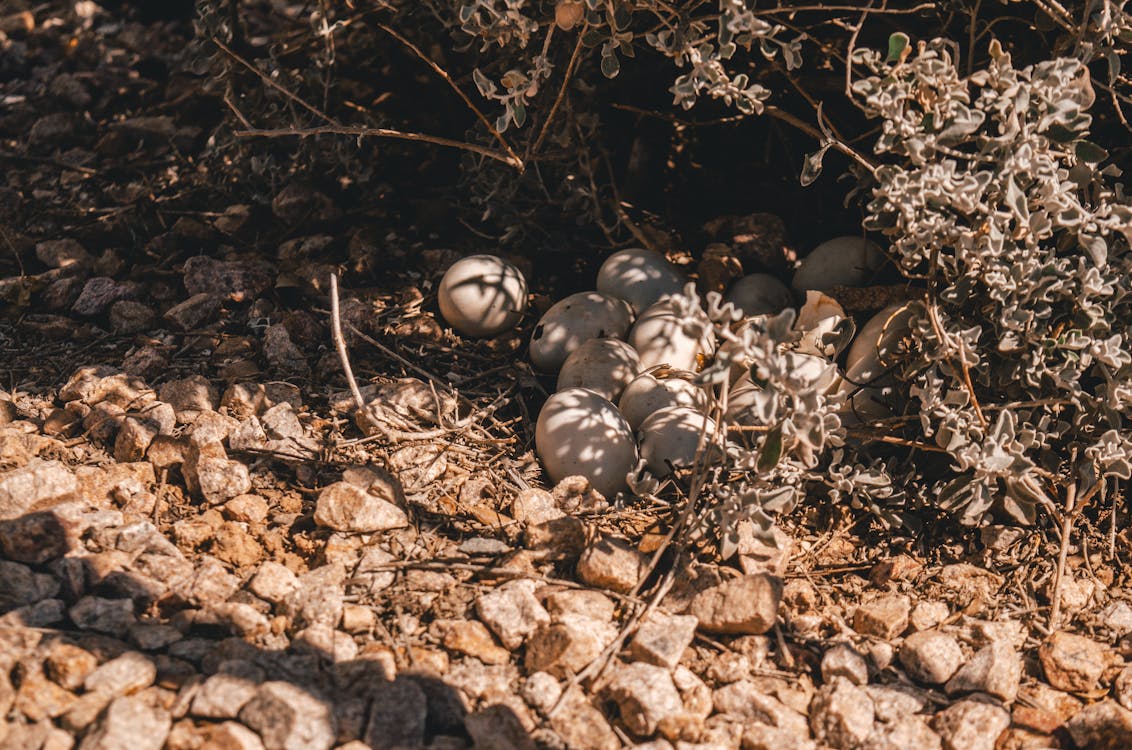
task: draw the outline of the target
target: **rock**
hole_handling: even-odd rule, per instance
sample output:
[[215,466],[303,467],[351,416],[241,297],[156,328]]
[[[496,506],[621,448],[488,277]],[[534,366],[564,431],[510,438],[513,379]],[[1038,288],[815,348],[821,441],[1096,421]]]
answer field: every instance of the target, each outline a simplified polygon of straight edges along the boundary
[[123,299],[113,303],[110,308],[109,318],[112,330],[120,334],[134,334],[149,329],[156,320],[156,314],[154,310],[145,304],[136,301]]
[[0,588],[0,611],[14,610],[19,607],[33,604],[56,594],[59,590],[59,584],[52,576],[45,574],[37,574],[25,565],[0,559],[0,580],[6,584]]
[[132,626],[129,631],[132,642],[139,648],[145,651],[158,651],[182,639],[183,635],[178,629],[170,625],[153,622],[139,622]]
[[223,511],[225,517],[238,522],[254,525],[264,524],[269,513],[269,508],[265,499],[259,495],[251,494],[242,494],[231,499],[224,504]]
[[865,741],[873,731],[875,720],[874,707],[867,693],[845,678],[835,677],[832,682],[822,686],[815,695],[810,707],[809,723],[816,740],[839,750],[852,750]]
[[716,689],[712,694],[711,706],[719,713],[749,722],[754,721],[793,732],[803,736],[809,733],[809,725],[805,715],[790,707],[749,680],[742,680]]
[[778,606],[782,595],[782,583],[780,579],[766,574],[754,574],[733,579],[699,592],[693,599],[687,613],[698,617],[700,628],[706,632],[724,634],[761,634],[767,632],[776,622]]
[[220,309],[222,300],[218,295],[208,292],[200,292],[166,310],[163,318],[182,332],[192,331],[209,322],[214,318]]
[[503,584],[494,590],[479,596],[475,604],[477,615],[496,635],[505,648],[514,650],[521,646],[525,638],[540,626],[550,622],[550,615],[538,601],[533,592],[537,587],[537,582],[530,580],[515,580]]
[[1085,637],[1060,631],[1052,634],[1039,646],[1038,655],[1045,675],[1050,684],[1058,689],[1073,692],[1088,692],[1096,689],[1109,663],[1108,653],[1103,645]]
[[13,519],[0,521],[0,548],[5,556],[15,561],[37,565],[62,557],[69,552],[76,542],[76,532],[75,525],[53,511],[29,513]]
[[346,576],[345,571],[341,565],[329,564],[310,571],[299,577],[295,590],[280,604],[281,613],[290,617],[296,629],[306,628],[316,624],[322,624],[332,627],[336,627],[341,618],[343,607],[343,586]]
[[296,633],[292,643],[293,648],[301,652],[313,653],[320,658],[333,662],[346,662],[354,660],[358,653],[357,645],[351,636],[324,623],[317,623]]
[[910,686],[896,685],[865,685],[863,688],[873,702],[874,709],[877,720],[887,723],[895,722],[905,716],[921,713],[928,704],[928,700],[924,692]]
[[626,541],[608,536],[604,536],[596,540],[582,552],[576,569],[581,580],[590,585],[626,594],[635,587],[646,569],[648,562],[646,556],[636,550]]
[[223,261],[203,256],[188,258],[183,267],[183,283],[190,295],[208,293],[222,296],[237,302],[250,301],[269,288],[274,280],[270,268],[262,263],[234,261]]
[[570,750],[619,750],[622,746],[613,729],[602,713],[589,702],[579,688],[573,686],[562,700],[558,710],[549,717],[550,726]]
[[279,681],[268,681],[259,686],[251,700],[239,711],[239,718],[242,723],[259,733],[267,750],[329,750],[335,742],[336,727],[330,706],[318,696],[291,683]]
[[891,723],[878,723],[870,736],[861,746],[861,750],[933,750],[942,750],[942,742],[940,736],[929,726],[925,717],[911,715],[902,717]]
[[505,664],[510,662],[510,652],[496,644],[489,630],[481,622],[473,620],[453,620],[442,623],[443,645],[447,649],[472,656],[487,664]]
[[1085,707],[1066,723],[1065,727],[1077,747],[1093,750],[1122,750],[1132,746],[1132,713],[1111,700],[1105,700]]
[[844,643],[833,647],[823,655],[820,668],[823,682],[829,683],[838,677],[845,678],[855,685],[860,686],[865,685],[868,681],[868,668],[865,658],[854,648],[850,644]]
[[599,591],[582,589],[563,589],[552,593],[547,596],[544,605],[553,618],[568,614],[580,614],[604,622],[612,621],[617,606],[612,599]]
[[921,601],[914,606],[910,614],[909,621],[911,628],[917,631],[933,629],[949,617],[950,611],[946,603],[938,601]]
[[853,627],[859,633],[885,640],[892,640],[904,632],[909,624],[911,605],[910,599],[904,595],[886,595],[860,605],[854,614]]
[[784,576],[793,552],[794,544],[790,536],[777,527],[772,527],[773,545],[756,535],[754,524],[749,521],[741,521],[738,526],[737,552],[742,570],[747,574],[763,572],[780,577]]
[[10,692],[8,702],[12,704],[17,712],[33,722],[56,718],[66,713],[76,701],[75,695],[46,678],[41,664],[28,658],[20,664],[14,675],[19,686],[13,697]]
[[0,473],[0,520],[16,518],[30,511],[45,508],[72,499],[79,487],[75,476],[61,461],[48,461],[36,458],[20,468]]
[[135,620],[133,602],[128,599],[109,599],[93,596],[84,596],[67,612],[74,625],[82,630],[92,630],[113,635],[125,633]]
[[247,666],[235,668],[232,672],[221,672],[208,677],[199,687],[192,700],[190,711],[191,715],[212,719],[229,719],[236,718],[242,709],[255,695],[258,689],[258,682],[262,681],[262,671]]
[[558,701],[562,693],[562,688],[557,679],[545,672],[535,672],[528,677],[520,689],[520,694],[526,702],[544,716],[548,714]]
[[291,570],[276,562],[269,560],[261,564],[248,583],[249,590],[258,597],[272,603],[279,603],[288,597],[294,590],[298,584],[298,578]]
[[1046,734],[1054,733],[1082,709],[1082,701],[1067,693],[1055,689],[1041,682],[1034,681],[1024,684],[1019,690],[1019,700],[1013,705],[1013,720],[1016,725]]
[[44,661],[44,667],[46,675],[57,684],[69,691],[74,691],[81,687],[89,674],[98,666],[97,656],[82,648],[65,642],[60,642],[52,645]]
[[511,708],[501,704],[495,704],[468,715],[465,720],[465,726],[476,747],[503,750],[535,750],[536,746],[517,716]]
[[330,485],[323,489],[318,498],[314,515],[315,523],[342,532],[366,533],[406,527],[409,522],[406,513],[394,504],[348,482],[341,481]]
[[292,340],[285,326],[281,323],[277,323],[266,328],[263,335],[263,349],[264,355],[272,367],[284,373],[305,373],[308,369],[308,364],[302,351]]
[[745,724],[741,744],[742,750],[781,750],[788,747],[792,750],[815,750],[818,746],[805,734],[799,734],[794,731],[771,726],[758,722]]
[[696,616],[686,615],[669,615],[653,612],[639,627],[629,645],[629,653],[635,660],[671,669],[678,664],[685,650],[692,642],[698,623]]
[[112,701],[89,734],[85,735],[78,750],[161,750],[172,726],[172,719],[167,710],[150,704],[144,695],[121,696]]
[[958,702],[935,715],[931,721],[931,726],[941,737],[944,750],[994,750],[998,736],[1010,725],[1010,716],[1005,710],[998,706],[967,699]]
[[251,488],[251,480],[247,466],[240,462],[220,457],[209,456],[201,458],[192,464],[195,476],[194,482],[205,501],[213,505],[219,505],[234,497],[247,493]]
[[403,747],[414,748],[423,746],[428,712],[427,696],[417,682],[402,677],[391,682],[378,683],[374,688],[364,739],[372,750],[398,750]]
[[99,315],[107,311],[115,302],[136,297],[139,292],[139,285],[133,282],[120,282],[108,277],[99,276],[87,280],[78,298],[71,307],[71,311],[76,315],[87,316]]
[[76,240],[72,238],[63,238],[65,239],[43,241],[36,244],[35,251],[37,258],[46,265],[52,268],[62,268],[82,266],[90,266],[93,262],[93,258],[83,246]]
[[115,697],[126,694],[135,693],[153,684],[157,675],[156,667],[150,658],[137,651],[128,651],[123,654],[104,663],[88,675],[84,682],[84,688],[90,692],[98,692]]
[[964,655],[955,637],[937,630],[915,632],[905,639],[899,650],[899,660],[909,676],[918,681],[932,685],[944,683],[953,675],[963,662]]
[[546,672],[558,677],[565,677],[580,672],[602,653],[605,647],[617,637],[617,630],[609,623],[579,614],[570,613],[557,616],[553,622],[539,627],[527,637],[524,664],[528,672]]
[[255,564],[263,557],[263,548],[254,536],[241,524],[229,521],[223,524],[214,534],[211,552],[217,559],[236,567],[247,567]]
[[203,745],[201,750],[216,748],[216,750],[265,750],[264,744],[257,734],[241,724],[233,721],[227,721],[216,725],[208,725]]
[[979,650],[946,684],[945,691],[949,694],[979,692],[988,694],[1008,703],[1014,701],[1017,696],[1022,672],[1022,663],[1018,654],[1010,644],[1004,641],[995,641]]
[[655,731],[659,722],[666,717],[683,711],[683,704],[668,669],[638,662],[617,668],[602,693],[617,704],[622,722],[635,735],[648,736]]

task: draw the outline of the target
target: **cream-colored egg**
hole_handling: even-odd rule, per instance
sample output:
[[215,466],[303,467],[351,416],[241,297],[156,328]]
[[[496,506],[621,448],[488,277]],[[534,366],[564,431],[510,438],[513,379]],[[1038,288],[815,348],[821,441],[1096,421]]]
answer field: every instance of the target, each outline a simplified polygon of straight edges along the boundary
[[623,338],[631,325],[631,310],[625,301],[600,292],[591,291],[573,294],[554,304],[542,317],[535,328],[529,348],[530,358],[535,367],[544,372],[557,372],[569,355],[587,340],[600,337]]
[[627,385],[618,402],[619,409],[632,429],[636,430],[644,420],[657,411],[672,406],[687,406],[703,412],[708,404],[707,392],[690,381],[695,375],[690,372],[669,371],[666,377],[658,377],[658,372],[650,372],[641,373]]
[[647,369],[659,365],[667,365],[675,369],[696,371],[701,357],[710,356],[714,351],[714,335],[704,313],[700,313],[702,320],[689,320],[672,299],[663,299],[644,310],[634,325],[629,336],[629,341],[639,353],[642,368]]
[[903,338],[910,334],[912,321],[922,313],[922,305],[916,301],[891,305],[873,316],[858,332],[847,354],[845,379],[839,388],[846,401],[841,411],[864,421],[883,418],[890,415],[894,390],[893,379],[888,370],[897,362]]
[[635,313],[639,313],[667,295],[681,292],[686,281],[685,277],[660,254],[651,250],[640,248],[631,248],[616,252],[603,263],[598,272],[596,286],[599,291],[624,300],[629,303]]
[[859,287],[871,282],[885,262],[884,252],[876,243],[858,236],[845,236],[832,239],[819,245],[804,258],[795,273],[792,284],[795,289],[826,291],[836,286]]
[[551,480],[555,483],[569,476],[578,475],[587,477],[594,489],[609,498],[626,487],[626,476],[637,467],[638,453],[632,430],[615,406],[611,402],[590,390],[582,388],[571,388],[553,394],[544,405],[537,420],[535,440],[537,452]]
[[712,448],[711,440],[715,430],[715,422],[699,410],[684,406],[673,406],[657,411],[642,422],[639,431],[641,456],[654,474],[665,475],[669,473],[669,464],[677,468],[687,468],[693,466],[701,441],[701,435],[707,432],[704,444],[707,457],[718,454]]
[[465,335],[479,337],[495,335],[517,325],[527,306],[527,282],[517,267],[503,259],[492,255],[474,255],[462,259],[453,264],[443,276],[438,289],[438,302],[441,314],[448,323]]
[[587,388],[612,401],[616,401],[624,389],[640,371],[639,357],[634,348],[622,340],[609,338],[596,338],[585,342],[569,355],[558,373],[557,390],[578,387]]
[[794,304],[793,294],[786,285],[774,276],[759,273],[745,276],[735,281],[727,293],[726,300],[740,310],[745,317],[778,313]]

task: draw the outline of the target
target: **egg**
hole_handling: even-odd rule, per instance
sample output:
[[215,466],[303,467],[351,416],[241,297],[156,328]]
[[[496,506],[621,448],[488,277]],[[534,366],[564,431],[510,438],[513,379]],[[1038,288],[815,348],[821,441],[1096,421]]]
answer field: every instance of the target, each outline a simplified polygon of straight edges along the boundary
[[634,324],[629,336],[629,341],[638,352],[642,368],[646,369],[658,365],[667,365],[675,369],[696,371],[700,357],[712,355],[715,346],[714,337],[705,314],[700,312],[696,319],[690,321],[681,311],[675,300],[670,298],[660,300],[645,310]]
[[763,409],[767,404],[767,400],[774,398],[773,394],[769,394],[763,389],[747,380],[735,383],[737,387],[728,392],[727,407],[724,413],[726,423],[747,426],[761,425],[767,422],[763,417]]
[[516,325],[526,309],[528,289],[526,281],[517,267],[503,259],[490,255],[473,255],[455,262],[445,273],[438,288],[438,302],[441,314],[450,325],[463,334],[474,337],[484,337],[496,335]]
[[[700,387],[690,381],[695,375],[690,372],[671,371],[666,369],[661,371],[651,371],[640,374],[626,386],[618,402],[619,409],[632,429],[636,430],[647,417],[664,408],[674,406],[687,406],[701,411],[706,410],[708,403],[707,393]],[[662,373],[668,377],[659,377]]]
[[819,245],[802,260],[793,277],[792,286],[799,291],[811,290],[826,291],[836,286],[859,287],[871,282],[885,262],[884,252],[876,243],[858,236],[844,236],[829,240]]
[[567,357],[559,372],[557,390],[578,387],[587,388],[612,401],[616,401],[624,389],[640,371],[639,357],[635,349],[623,340],[608,338],[595,338],[583,343]]
[[776,314],[794,304],[793,294],[788,287],[775,277],[768,274],[752,274],[743,277],[734,282],[728,291],[725,299],[741,311],[745,317],[768,314]]
[[557,482],[569,476],[583,475],[599,493],[610,498],[626,487],[626,476],[637,467],[638,453],[633,433],[625,419],[611,402],[594,392],[583,388],[570,388],[554,394],[546,401],[538,417],[535,436],[536,450],[551,480]]
[[599,291],[625,300],[637,314],[667,295],[681,292],[687,280],[660,253],[641,248],[631,248],[616,252],[604,261],[598,272],[596,286]]
[[924,311],[919,302],[905,302],[888,306],[875,315],[861,328],[849,349],[846,359],[845,379],[840,388],[841,393],[848,398],[841,411],[864,420],[879,419],[890,415],[894,388],[891,375],[887,372],[897,360],[901,341],[910,334],[912,321]]
[[632,313],[628,303],[610,295],[594,291],[575,293],[554,304],[541,318],[535,328],[529,348],[529,356],[535,367],[544,372],[557,372],[570,354],[587,340],[600,337],[623,338],[630,327]]
[[707,438],[704,444],[710,455],[717,454],[712,448],[711,437],[715,433],[716,426],[713,420],[697,409],[685,406],[672,406],[657,411],[642,422],[639,429],[641,457],[646,461],[650,470],[657,475],[669,474],[669,464],[676,468],[687,468],[693,466],[701,440],[701,434],[706,430]]

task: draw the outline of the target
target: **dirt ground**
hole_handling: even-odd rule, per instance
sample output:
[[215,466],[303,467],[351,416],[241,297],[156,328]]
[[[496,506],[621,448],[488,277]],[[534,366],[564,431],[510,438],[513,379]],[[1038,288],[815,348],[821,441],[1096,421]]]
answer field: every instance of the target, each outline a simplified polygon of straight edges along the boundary
[[[285,169],[287,154],[234,138],[227,88],[200,71],[190,18],[177,4],[125,8],[15,0],[0,8],[0,350],[0,745],[6,748],[671,748],[1022,748],[1132,747],[1132,671],[1125,667],[1132,624],[1128,534],[1116,523],[1117,497],[1079,517],[1062,581],[1054,581],[1061,532],[1051,524],[966,529],[932,516],[916,534],[886,529],[864,510],[815,503],[782,519],[778,548],[744,537],[737,558],[722,562],[713,546],[664,546],[675,506],[609,501],[576,480],[549,486],[533,451],[534,418],[552,383],[534,373],[524,354],[537,314],[509,333],[479,342],[455,334],[438,315],[434,285],[460,255],[495,250],[473,231],[429,226],[444,195],[422,202],[371,176],[365,187],[319,184],[318,169]],[[345,341],[377,426],[360,431],[331,335],[328,278],[340,273]],[[535,285],[534,313],[575,288],[578,269],[516,258]],[[349,138],[319,148],[349,152]]]

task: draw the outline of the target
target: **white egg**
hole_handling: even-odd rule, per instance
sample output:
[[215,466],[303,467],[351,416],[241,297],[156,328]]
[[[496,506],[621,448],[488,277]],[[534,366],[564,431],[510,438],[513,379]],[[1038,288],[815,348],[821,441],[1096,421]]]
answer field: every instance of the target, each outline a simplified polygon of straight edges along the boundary
[[535,440],[537,452],[551,480],[557,482],[569,476],[578,475],[587,477],[594,489],[609,498],[626,487],[626,476],[635,469],[638,458],[637,446],[631,429],[618,410],[611,402],[590,390],[582,388],[571,388],[553,394],[544,405],[537,420]]
[[476,337],[492,336],[517,325],[527,306],[527,284],[522,274],[516,266],[498,257],[490,255],[473,255],[455,262],[443,276],[438,289],[438,300],[440,311],[445,320],[457,330],[466,335]]
[[726,301],[731,303],[747,317],[768,314],[776,314],[794,304],[793,294],[785,284],[775,277],[768,274],[752,274],[742,277],[733,283],[726,296]]
[[558,373],[557,390],[578,387],[587,388],[612,401],[616,401],[624,389],[640,371],[639,357],[634,348],[622,340],[609,338],[596,338],[585,342],[569,355]]
[[657,475],[669,474],[669,464],[677,468],[687,468],[693,465],[701,442],[701,435],[706,431],[705,448],[710,456],[716,453],[711,447],[711,438],[715,430],[715,422],[699,410],[684,406],[666,407],[643,420],[639,430],[641,456],[647,463],[650,470]]
[[836,286],[859,287],[871,282],[885,262],[884,252],[876,243],[858,236],[844,236],[829,240],[819,245],[802,260],[794,275],[792,285],[797,290],[810,290],[827,291]]
[[839,388],[847,400],[841,411],[863,420],[879,419],[890,415],[894,385],[889,370],[897,361],[901,341],[910,333],[912,320],[923,312],[919,302],[905,302],[888,306],[872,317],[857,334],[847,354],[845,379]]
[[763,407],[768,399],[774,397],[763,389],[747,380],[740,379],[736,384],[735,388],[728,393],[727,408],[724,413],[726,423],[747,426],[763,425],[766,421],[760,416],[763,412]]
[[603,263],[598,272],[596,286],[598,291],[626,300],[637,314],[667,295],[681,292],[686,281],[685,277],[678,271],[659,253],[641,248],[631,248],[614,253]]
[[600,337],[623,338],[628,330],[631,322],[631,311],[626,301],[595,291],[575,293],[554,304],[542,317],[535,328],[529,348],[530,358],[535,367],[545,372],[556,372],[571,353],[587,340]]
[[830,358],[835,358],[851,341],[855,329],[851,319],[847,319],[843,309],[837,301],[821,292],[813,290],[806,290],[806,302],[801,307],[794,327],[801,335],[796,347],[798,351]]
[[706,410],[708,404],[707,393],[691,381],[695,374],[688,372],[668,371],[668,377],[658,377],[658,372],[650,371],[639,375],[625,387],[617,406],[632,429],[636,430],[644,420],[657,411],[672,406],[687,406],[701,411]]
[[705,314],[701,312],[696,320],[689,320],[672,299],[663,299],[644,310],[634,325],[629,336],[629,341],[639,353],[642,369],[664,364],[679,370],[697,370],[700,356],[710,356],[714,350],[714,335]]

